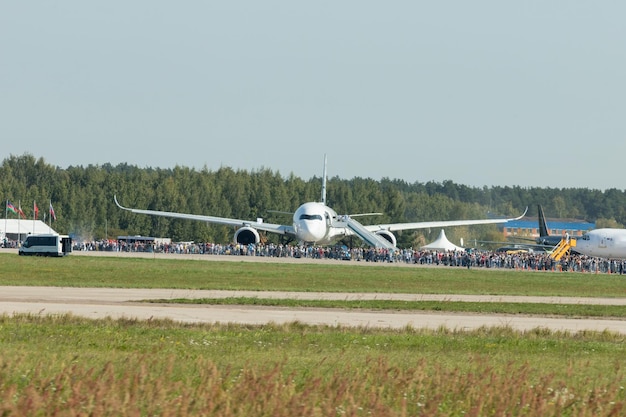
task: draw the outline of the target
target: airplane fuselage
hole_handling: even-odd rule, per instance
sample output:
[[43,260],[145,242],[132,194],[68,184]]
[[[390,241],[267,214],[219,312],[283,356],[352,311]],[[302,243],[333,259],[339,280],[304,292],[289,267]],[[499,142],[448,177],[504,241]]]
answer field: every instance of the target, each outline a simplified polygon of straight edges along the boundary
[[572,249],[579,253],[589,256],[616,259],[626,259],[626,229],[604,228],[606,229],[597,229],[586,233],[581,237],[576,240],[576,246]]
[[544,236],[541,236],[535,239],[536,243],[540,245],[552,246],[553,247],[559,244],[560,241],[562,240],[563,236],[557,235],[548,235]]
[[334,210],[322,203],[312,202],[308,202],[301,205],[295,212],[293,216],[293,226],[297,240],[307,243],[324,244],[329,244],[345,234],[345,230],[332,226],[337,218],[337,214]]

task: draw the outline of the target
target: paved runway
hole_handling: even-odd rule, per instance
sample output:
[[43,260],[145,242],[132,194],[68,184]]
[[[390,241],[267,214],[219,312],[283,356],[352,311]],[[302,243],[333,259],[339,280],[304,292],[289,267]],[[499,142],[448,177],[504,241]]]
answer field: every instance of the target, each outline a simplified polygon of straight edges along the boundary
[[578,319],[509,315],[421,312],[402,312],[308,308],[287,308],[277,307],[156,304],[140,302],[148,299],[244,297],[354,300],[363,299],[432,300],[491,302],[513,302],[626,305],[626,299],[595,299],[585,298],[482,296],[447,295],[323,293],[304,293],[216,291],[157,289],[66,288],[54,287],[0,287],[0,314],[28,313],[33,314],[60,314],[69,313],[90,318],[105,318],[170,319],[183,322],[207,322],[261,324],[272,322],[279,324],[297,321],[305,324],[339,326],[357,326],[391,328],[411,327],[436,329],[440,327],[461,330],[477,329],[483,326],[506,326],[523,331],[539,328],[575,332],[587,330],[616,332],[626,334],[626,320],[600,319]]

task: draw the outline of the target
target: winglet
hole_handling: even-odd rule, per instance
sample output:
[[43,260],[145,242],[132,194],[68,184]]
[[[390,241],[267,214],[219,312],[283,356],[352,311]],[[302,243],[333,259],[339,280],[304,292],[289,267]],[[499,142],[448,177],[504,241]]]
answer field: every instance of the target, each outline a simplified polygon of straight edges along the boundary
[[127,208],[122,206],[118,201],[116,197],[116,195],[114,195],[114,200],[117,206],[121,209],[128,210]]
[[511,219],[508,220],[519,220],[523,218],[526,214],[528,210],[528,206],[526,206],[525,210],[521,216]]

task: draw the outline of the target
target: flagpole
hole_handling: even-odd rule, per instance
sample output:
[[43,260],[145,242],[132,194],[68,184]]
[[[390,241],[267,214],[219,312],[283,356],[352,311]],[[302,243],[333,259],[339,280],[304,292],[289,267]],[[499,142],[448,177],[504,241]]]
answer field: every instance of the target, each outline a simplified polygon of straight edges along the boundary
[[4,240],[3,245],[7,240],[7,226],[8,208],[8,199],[6,200],[5,209],[5,219],[4,236]]
[[20,226],[21,214],[20,216],[21,206],[21,200],[18,200],[18,215],[17,213],[18,221],[18,237],[17,239],[18,243],[18,247],[21,246],[21,239]]

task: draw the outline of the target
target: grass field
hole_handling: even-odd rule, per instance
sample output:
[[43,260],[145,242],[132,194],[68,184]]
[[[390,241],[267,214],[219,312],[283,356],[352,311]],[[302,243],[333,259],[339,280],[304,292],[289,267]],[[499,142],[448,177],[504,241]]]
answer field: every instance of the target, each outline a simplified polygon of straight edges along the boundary
[[626,297],[626,277],[619,275],[553,272],[530,272],[495,269],[470,269],[451,267],[399,267],[389,264],[359,266],[354,262],[340,263],[282,263],[186,260],[118,257],[74,256],[58,258],[21,257],[0,253],[0,285],[20,285],[135,288],[177,288],[200,289],[302,291],[446,294],[483,294],[508,295],[611,297]]
[[[281,326],[185,325],[168,321],[101,320],[92,321],[75,317],[1,316],[0,321],[0,415],[108,416],[112,415],[311,416],[345,415],[538,416],[593,416],[624,415],[626,361],[624,336],[607,333],[554,333],[545,331],[517,332],[507,328],[486,328],[471,332],[409,329],[401,331],[307,326],[297,323]],[[305,264],[281,264],[90,257],[78,256],[61,259],[29,258],[0,254],[0,285],[28,285],[320,291],[589,296],[594,297],[625,297],[626,283],[621,276],[407,267]],[[334,308],[362,308],[340,304]],[[477,304],[472,309],[488,308]],[[608,315],[623,315],[618,310]]]

